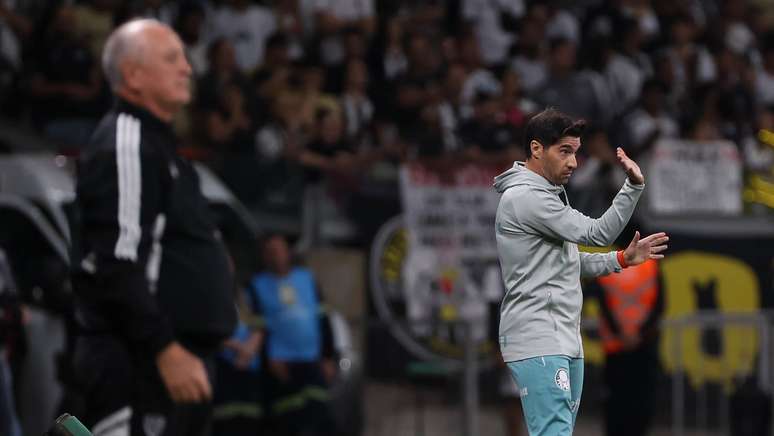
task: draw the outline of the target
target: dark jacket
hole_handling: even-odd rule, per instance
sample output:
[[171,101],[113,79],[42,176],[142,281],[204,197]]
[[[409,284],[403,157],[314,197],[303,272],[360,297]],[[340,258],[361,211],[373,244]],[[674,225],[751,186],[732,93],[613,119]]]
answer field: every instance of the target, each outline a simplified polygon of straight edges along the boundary
[[77,319],[85,332],[117,334],[131,346],[154,356],[174,339],[197,350],[214,350],[222,340],[231,334],[236,324],[236,314],[233,299],[233,276],[226,248],[219,238],[199,186],[199,179],[194,167],[176,152],[176,140],[169,125],[145,110],[120,100],[114,109],[101,120],[89,144],[82,152],[78,168],[77,197],[78,211],[73,258]]

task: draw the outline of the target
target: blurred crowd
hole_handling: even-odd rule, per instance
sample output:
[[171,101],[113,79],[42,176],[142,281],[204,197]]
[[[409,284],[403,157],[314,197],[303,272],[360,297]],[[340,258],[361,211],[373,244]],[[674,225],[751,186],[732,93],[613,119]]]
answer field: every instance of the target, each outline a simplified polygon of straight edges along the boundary
[[[736,143],[749,171],[771,175],[774,150],[758,132],[774,129],[774,4],[769,0],[583,0],[402,0],[378,2],[373,0],[84,0],[78,1],[0,0],[0,105],[4,116],[19,119],[63,144],[83,144],[111,99],[100,69],[100,54],[105,38],[116,25],[134,16],[154,17],[174,27],[185,44],[195,77],[195,101],[176,123],[190,156],[210,163],[247,204],[269,206],[298,198],[298,188],[324,179],[342,196],[367,188],[370,182],[394,179],[394,164],[412,158],[445,165],[466,161],[505,166],[522,157],[520,130],[531,114],[550,106],[588,120],[592,125],[582,153],[581,170],[572,187],[581,192],[596,187],[614,167],[614,147],[620,145],[636,158],[661,138],[688,138],[700,141],[727,139]],[[577,205],[594,214],[594,203]]]

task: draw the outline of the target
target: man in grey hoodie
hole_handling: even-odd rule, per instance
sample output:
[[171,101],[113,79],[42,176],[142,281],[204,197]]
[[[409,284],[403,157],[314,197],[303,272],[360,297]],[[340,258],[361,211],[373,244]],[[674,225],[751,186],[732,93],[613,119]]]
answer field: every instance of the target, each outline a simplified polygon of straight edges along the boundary
[[585,127],[584,121],[576,121],[559,111],[548,109],[534,116],[527,124],[525,134],[526,162],[516,162],[513,167],[495,178],[494,186],[501,195],[496,217],[496,239],[506,294],[502,302],[499,338],[502,355],[521,391],[522,405],[530,436],[572,435],[579,405],[583,381],[583,354],[580,330],[582,299],[580,278],[605,275],[651,259],[662,259],[668,237],[663,233],[657,233],[641,239],[638,231],[625,251],[591,254],[579,252],[576,244],[607,247],[617,238],[627,223],[644,188],[644,177],[638,165],[618,147],[617,158],[628,177],[606,212],[597,219],[590,218],[570,207],[564,187],[577,164],[575,156],[581,145],[580,138]]

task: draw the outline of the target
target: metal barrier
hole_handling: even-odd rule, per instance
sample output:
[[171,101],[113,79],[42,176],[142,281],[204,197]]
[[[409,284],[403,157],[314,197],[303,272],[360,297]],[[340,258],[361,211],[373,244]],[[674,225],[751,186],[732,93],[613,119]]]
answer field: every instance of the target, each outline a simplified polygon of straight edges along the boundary
[[[770,352],[771,348],[769,314],[763,311],[756,313],[734,314],[726,314],[714,312],[702,312],[692,315],[675,319],[669,319],[662,322],[662,330],[672,329],[672,340],[669,345],[674,357],[674,371],[672,375],[671,398],[671,417],[672,435],[677,436],[684,436],[686,432],[686,417],[688,416],[686,408],[686,379],[683,333],[690,328],[698,328],[702,330],[710,328],[725,328],[731,326],[744,326],[755,327],[759,335],[760,347],[758,355],[758,387],[764,392],[772,394]],[[695,413],[697,428],[706,429],[708,422],[708,395],[698,395]],[[723,435],[730,433],[729,398],[720,398],[720,429]],[[703,371],[704,367],[700,362],[699,370]],[[701,390],[707,389],[705,384]]]

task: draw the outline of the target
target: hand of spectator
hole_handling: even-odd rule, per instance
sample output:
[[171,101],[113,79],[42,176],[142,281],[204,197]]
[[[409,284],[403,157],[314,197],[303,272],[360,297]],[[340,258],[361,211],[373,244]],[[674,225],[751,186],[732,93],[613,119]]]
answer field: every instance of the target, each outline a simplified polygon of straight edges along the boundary
[[269,370],[272,375],[281,382],[286,383],[290,380],[290,375],[289,370],[286,363],[284,362],[273,360],[269,360]]
[[653,234],[641,239],[638,231],[636,231],[634,236],[628,247],[623,251],[624,260],[628,266],[638,265],[650,259],[660,259],[665,256],[660,253],[666,250],[668,246],[666,244],[669,238],[666,234],[662,232]]
[[619,162],[622,167],[626,173],[630,181],[634,184],[639,185],[644,184],[645,180],[641,170],[639,166],[632,160],[625,153],[622,148],[618,147],[616,151],[616,155]]
[[172,342],[157,355],[156,362],[161,377],[172,400],[178,403],[194,403],[208,401],[212,396],[212,389],[204,365],[200,359],[188,351],[176,342]]
[[246,369],[250,364],[258,352],[261,346],[263,335],[259,332],[254,332],[247,341],[240,343],[238,348],[236,349],[237,355],[235,361],[235,366],[240,369]]
[[321,368],[323,376],[328,384],[332,383],[337,373],[337,370],[335,361],[331,359],[323,359],[321,363]]

